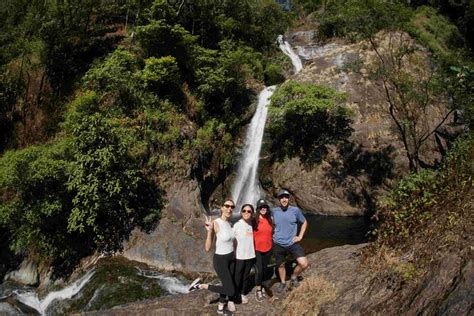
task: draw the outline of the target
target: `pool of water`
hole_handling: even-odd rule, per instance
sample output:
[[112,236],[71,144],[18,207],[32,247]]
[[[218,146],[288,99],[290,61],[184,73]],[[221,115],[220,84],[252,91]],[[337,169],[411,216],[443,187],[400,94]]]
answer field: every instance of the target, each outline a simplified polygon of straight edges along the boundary
[[301,244],[307,253],[312,253],[322,249],[347,244],[360,244],[368,241],[368,233],[370,226],[370,220],[366,217],[351,217],[329,216],[324,216],[305,214],[306,219],[308,222],[308,227]]

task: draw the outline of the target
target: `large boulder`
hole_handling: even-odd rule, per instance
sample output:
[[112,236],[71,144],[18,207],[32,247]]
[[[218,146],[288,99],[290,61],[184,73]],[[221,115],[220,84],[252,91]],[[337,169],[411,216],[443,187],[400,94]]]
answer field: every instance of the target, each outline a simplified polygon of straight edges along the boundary
[[167,194],[165,198],[167,203],[158,226],[153,232],[147,233],[137,230],[133,232],[129,241],[125,243],[123,255],[130,260],[138,261],[168,271],[178,271],[191,274],[198,272],[212,272],[212,255],[205,252],[204,247],[205,230],[203,225],[205,212],[200,202],[200,192],[196,181],[183,179],[175,182],[169,182],[166,188]]
[[29,285],[37,285],[39,281],[39,277],[38,268],[37,264],[32,260],[26,258],[21,264],[18,270],[13,271],[9,273],[5,276],[4,280],[11,280],[22,284]]

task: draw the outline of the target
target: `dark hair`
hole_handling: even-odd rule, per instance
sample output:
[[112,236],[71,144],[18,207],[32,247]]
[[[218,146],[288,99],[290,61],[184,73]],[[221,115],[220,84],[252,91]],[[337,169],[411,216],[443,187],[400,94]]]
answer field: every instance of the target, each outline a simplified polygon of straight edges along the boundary
[[[252,221],[253,230],[257,232],[258,228],[260,217],[260,213],[259,211],[261,208],[262,207],[258,208],[254,214]],[[267,211],[265,215],[261,215],[264,216],[266,218],[272,227],[272,231],[274,227],[274,226],[271,214],[271,212],[270,208],[267,204]]]
[[248,204],[243,204],[241,208],[241,213],[243,209],[247,206],[249,206],[251,209],[253,214],[255,211],[255,210],[252,204],[246,203]]
[[[225,204],[225,202],[228,202],[226,201],[232,202],[232,203],[234,206],[235,208],[235,203],[232,198],[225,198],[223,201],[222,206]],[[221,214],[222,217],[222,207],[219,209],[219,210]]]

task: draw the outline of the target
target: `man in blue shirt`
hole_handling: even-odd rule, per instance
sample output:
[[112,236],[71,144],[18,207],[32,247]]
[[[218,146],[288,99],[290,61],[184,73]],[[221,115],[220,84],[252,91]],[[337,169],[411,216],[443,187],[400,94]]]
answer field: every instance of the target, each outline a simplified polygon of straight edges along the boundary
[[[281,206],[272,209],[272,214],[274,223],[273,246],[273,250],[278,271],[281,282],[277,289],[277,293],[282,294],[286,288],[286,280],[285,257],[289,252],[297,259],[297,265],[290,279],[290,283],[293,288],[299,286],[297,276],[308,267],[308,262],[303,249],[299,243],[302,239],[307,228],[307,222],[301,210],[297,207],[289,205],[290,193],[284,189],[279,191],[277,196]],[[297,234],[298,227],[298,223],[302,224],[299,234]]]

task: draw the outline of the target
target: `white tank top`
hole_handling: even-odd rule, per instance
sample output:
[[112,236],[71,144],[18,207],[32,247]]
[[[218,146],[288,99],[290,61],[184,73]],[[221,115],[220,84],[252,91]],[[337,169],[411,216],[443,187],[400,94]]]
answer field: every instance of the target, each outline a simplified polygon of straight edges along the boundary
[[214,221],[218,224],[219,231],[216,235],[216,248],[215,253],[221,255],[229,254],[234,251],[233,241],[234,237],[233,231],[230,222],[222,220],[223,219],[219,218]]

